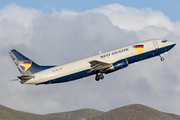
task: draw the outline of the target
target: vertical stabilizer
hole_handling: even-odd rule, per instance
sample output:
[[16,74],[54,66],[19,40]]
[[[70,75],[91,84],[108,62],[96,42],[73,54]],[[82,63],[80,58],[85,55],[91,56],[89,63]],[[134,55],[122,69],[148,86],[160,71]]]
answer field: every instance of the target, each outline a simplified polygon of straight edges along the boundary
[[33,74],[49,68],[53,67],[55,66],[41,66],[37,64],[31,60],[20,53],[14,49],[12,50],[11,50],[8,52],[13,60],[15,64],[23,76],[24,75],[31,75]]

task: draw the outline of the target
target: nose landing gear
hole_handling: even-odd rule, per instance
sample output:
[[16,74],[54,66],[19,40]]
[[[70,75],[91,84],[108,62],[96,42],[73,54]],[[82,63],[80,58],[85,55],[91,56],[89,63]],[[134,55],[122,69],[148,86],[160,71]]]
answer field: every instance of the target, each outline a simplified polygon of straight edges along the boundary
[[163,53],[159,55],[160,56],[160,60],[163,61],[166,59],[163,57],[162,56],[167,54],[167,52]]
[[161,57],[160,60],[163,61],[165,60],[164,57]]
[[[165,60],[165,58],[161,56],[165,55],[163,54],[158,55],[160,56],[160,60],[163,61]],[[167,54],[167,53],[166,52],[166,54]]]
[[101,80],[104,79],[104,75],[102,73],[98,74],[97,72],[95,79],[97,81],[99,81],[101,78]]

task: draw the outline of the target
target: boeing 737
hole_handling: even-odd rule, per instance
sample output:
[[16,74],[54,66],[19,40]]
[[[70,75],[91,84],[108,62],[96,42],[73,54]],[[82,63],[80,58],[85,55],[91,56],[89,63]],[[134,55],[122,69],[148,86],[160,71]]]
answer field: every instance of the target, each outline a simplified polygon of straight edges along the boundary
[[89,76],[95,74],[95,80],[98,81],[101,79],[104,79],[104,74],[106,74],[122,69],[126,67],[130,64],[156,56],[160,56],[160,61],[164,61],[163,55],[167,54],[168,51],[175,46],[176,43],[168,41],[164,39],[152,39],[154,40],[150,40],[142,42],[141,42],[124,47],[120,48],[107,52],[103,53],[83,59],[66,64],[58,66],[41,66],[37,64],[14,49],[9,51],[9,53],[15,64],[21,73],[21,76],[18,76],[19,80],[22,84],[32,84],[36,85],[43,84],[49,84],[66,82],[75,80]]

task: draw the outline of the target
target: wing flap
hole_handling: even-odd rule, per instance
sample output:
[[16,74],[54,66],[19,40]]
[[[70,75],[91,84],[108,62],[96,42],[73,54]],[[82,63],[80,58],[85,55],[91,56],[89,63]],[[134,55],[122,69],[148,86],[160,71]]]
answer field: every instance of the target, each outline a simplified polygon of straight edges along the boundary
[[95,60],[93,60],[88,63],[92,64],[90,66],[92,69],[92,71],[103,70],[108,68],[112,66],[112,64],[99,61]]

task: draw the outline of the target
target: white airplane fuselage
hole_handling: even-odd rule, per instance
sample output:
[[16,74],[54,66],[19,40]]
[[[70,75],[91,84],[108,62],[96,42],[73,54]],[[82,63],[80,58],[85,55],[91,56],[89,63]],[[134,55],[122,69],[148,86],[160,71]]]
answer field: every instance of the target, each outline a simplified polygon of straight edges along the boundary
[[[59,83],[66,82],[89,76],[95,74],[98,76],[98,74],[107,74],[123,68],[128,66],[130,64],[136,62],[153,57],[158,56],[160,56],[162,61],[163,60],[165,59],[161,56],[166,53],[172,48],[176,45],[175,44],[174,42],[167,41],[163,39],[153,39],[155,40],[150,40],[142,42],[141,42],[117,49],[103,53],[90,57],[76,61],[66,64],[49,68],[36,73],[32,75],[33,77],[27,81],[23,81],[23,84],[37,84],[35,85],[42,84],[46,84]],[[111,66],[106,67],[104,66],[109,65]],[[100,69],[97,68],[101,65]],[[92,64],[93,63],[93,67],[92,69]]]

